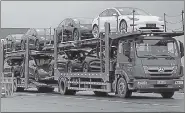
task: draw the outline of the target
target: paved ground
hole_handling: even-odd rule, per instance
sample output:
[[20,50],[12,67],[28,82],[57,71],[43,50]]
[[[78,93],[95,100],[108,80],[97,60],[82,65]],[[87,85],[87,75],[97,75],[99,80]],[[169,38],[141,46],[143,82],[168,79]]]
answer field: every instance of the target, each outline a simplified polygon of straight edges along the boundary
[[60,94],[56,93],[38,93],[35,91],[31,91],[27,92],[21,93],[16,93],[13,97],[9,98],[2,98],[1,106],[2,110],[2,112],[85,112],[89,111],[94,112],[144,112],[183,112],[184,110],[184,94],[182,93],[177,93],[175,94],[173,99],[164,99],[158,94],[142,94],[134,93],[132,98],[128,99],[121,99],[110,94],[110,96],[106,97],[95,97],[93,93],[91,92],[79,92],[74,96],[61,96]]

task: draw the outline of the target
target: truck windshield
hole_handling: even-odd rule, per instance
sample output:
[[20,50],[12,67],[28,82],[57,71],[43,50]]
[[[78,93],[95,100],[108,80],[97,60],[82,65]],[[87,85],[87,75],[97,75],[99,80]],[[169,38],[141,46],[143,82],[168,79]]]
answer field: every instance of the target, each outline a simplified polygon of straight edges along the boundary
[[137,42],[136,43],[136,48],[137,56],[140,57],[148,57],[152,56],[159,57],[169,57],[167,56],[173,57],[177,57],[178,55],[177,47],[177,43],[174,40],[170,39],[144,39],[145,40],[141,40]]

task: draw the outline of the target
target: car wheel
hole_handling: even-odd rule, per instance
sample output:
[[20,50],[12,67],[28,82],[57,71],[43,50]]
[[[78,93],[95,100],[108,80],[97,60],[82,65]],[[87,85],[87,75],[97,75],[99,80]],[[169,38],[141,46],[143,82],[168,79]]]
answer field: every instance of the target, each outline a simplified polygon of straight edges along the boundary
[[40,50],[40,44],[38,40],[36,40],[35,43],[35,48],[36,50]]
[[49,73],[50,77],[53,76],[54,76],[54,70],[52,65],[50,65],[49,68]]
[[39,75],[37,71],[36,70],[34,77],[35,81],[39,81]]
[[73,41],[78,41],[80,37],[79,31],[76,29],[74,29],[73,34]]
[[83,68],[83,72],[89,72],[89,70],[90,72],[89,67],[87,63],[84,63],[83,66],[82,70]]
[[132,92],[128,90],[128,86],[126,80],[124,78],[120,78],[118,81],[117,86],[117,95],[122,98],[127,98],[131,96],[132,94]]
[[162,92],[161,95],[163,98],[172,98],[174,94],[174,92]]
[[13,43],[11,43],[11,51],[15,51],[15,44]]
[[24,41],[21,41],[21,50],[25,50],[25,45]]
[[125,20],[123,20],[120,22],[119,31],[122,33],[126,33],[127,31],[127,24]]
[[72,63],[68,63],[67,68],[67,72],[73,72]]
[[97,25],[94,25],[93,28],[92,33],[94,37],[95,38],[99,38],[99,29]]

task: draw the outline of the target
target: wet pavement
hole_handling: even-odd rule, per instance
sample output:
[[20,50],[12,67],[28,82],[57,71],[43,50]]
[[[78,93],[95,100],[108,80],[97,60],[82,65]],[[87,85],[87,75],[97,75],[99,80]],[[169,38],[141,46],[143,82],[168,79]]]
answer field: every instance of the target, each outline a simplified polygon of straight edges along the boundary
[[39,92],[32,90],[34,91],[29,91],[17,93],[15,93],[13,97],[6,98],[2,98],[1,105],[1,111],[4,112],[89,112],[142,112],[183,112],[184,110],[184,93],[175,93],[175,94],[172,99],[163,99],[160,94],[148,93],[149,94],[143,93],[141,94],[137,93],[133,93],[132,97],[128,99],[124,99],[117,97],[113,94],[109,94],[109,96],[105,97],[99,97],[95,96],[93,92],[79,92],[74,96],[63,96],[57,93],[58,92],[48,93],[37,93]]

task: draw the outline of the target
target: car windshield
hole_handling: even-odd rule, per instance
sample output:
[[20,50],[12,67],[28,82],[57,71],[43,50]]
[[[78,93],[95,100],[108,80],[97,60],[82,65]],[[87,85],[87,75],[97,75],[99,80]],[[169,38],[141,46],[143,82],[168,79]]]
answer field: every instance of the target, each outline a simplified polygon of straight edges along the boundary
[[84,57],[85,56],[84,52],[80,51],[66,51],[66,53],[68,57],[68,59],[73,60],[73,59],[77,59],[81,57]]
[[49,36],[51,35],[39,35],[42,40],[54,40],[54,36],[53,35]]
[[97,57],[97,53],[96,50],[92,50],[86,55],[92,57]]
[[[22,59],[13,59],[8,61],[11,61],[7,63],[10,65],[11,66],[21,65],[23,61]],[[10,62],[11,62],[11,63],[10,64]]]
[[137,15],[149,16],[150,14],[140,9],[134,8],[118,8],[118,11],[123,15],[132,15],[133,13],[133,10],[135,10],[135,13],[133,14]]
[[170,39],[166,40],[162,39],[143,39],[145,40],[141,40],[136,43],[136,48],[138,57],[149,57],[153,56],[158,57],[168,57],[168,56],[172,57],[176,57],[178,56],[177,45],[174,40]]
[[35,62],[37,66],[42,66],[50,63],[52,59],[50,58],[43,58],[39,59],[35,59]]
[[74,20],[76,24],[80,24],[84,25],[88,24],[92,24],[92,19],[87,19],[83,18],[85,19],[81,18],[76,18],[78,19],[72,19]]

